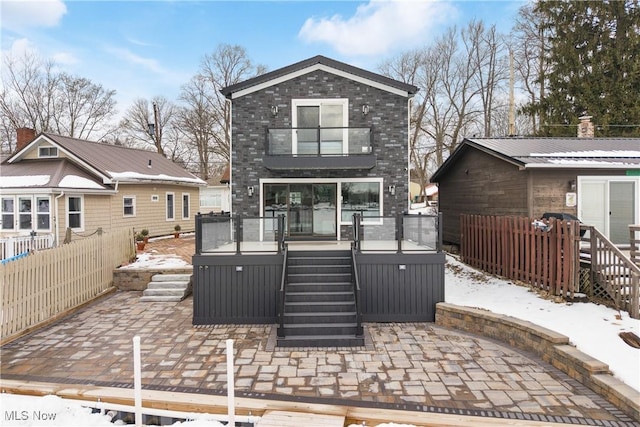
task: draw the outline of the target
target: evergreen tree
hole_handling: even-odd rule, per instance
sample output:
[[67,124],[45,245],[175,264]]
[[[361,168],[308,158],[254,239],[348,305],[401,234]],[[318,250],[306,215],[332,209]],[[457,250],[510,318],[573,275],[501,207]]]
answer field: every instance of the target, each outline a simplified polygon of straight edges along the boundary
[[545,60],[549,66],[544,83],[547,88],[545,97],[538,102],[528,106],[528,111],[540,113],[546,120],[541,129],[542,134],[552,136],[575,136],[578,117],[586,113],[592,117],[597,127],[596,136],[640,136],[640,8],[637,0],[553,1],[539,0],[535,6],[535,11],[545,17],[539,23],[547,36]]

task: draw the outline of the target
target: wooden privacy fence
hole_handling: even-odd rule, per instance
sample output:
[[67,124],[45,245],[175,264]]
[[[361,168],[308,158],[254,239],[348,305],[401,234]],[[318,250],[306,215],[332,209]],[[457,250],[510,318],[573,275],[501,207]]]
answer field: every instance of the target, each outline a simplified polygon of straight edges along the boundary
[[132,229],[121,229],[73,242],[59,247],[35,252],[26,257],[8,262],[0,267],[0,310],[1,338],[3,343],[39,324],[89,301],[102,293],[110,287],[113,281],[113,269],[135,256]]
[[524,217],[461,215],[461,260],[471,266],[509,279],[521,281],[554,294],[572,298],[579,282],[579,246],[580,232],[579,223],[552,219],[547,222]]

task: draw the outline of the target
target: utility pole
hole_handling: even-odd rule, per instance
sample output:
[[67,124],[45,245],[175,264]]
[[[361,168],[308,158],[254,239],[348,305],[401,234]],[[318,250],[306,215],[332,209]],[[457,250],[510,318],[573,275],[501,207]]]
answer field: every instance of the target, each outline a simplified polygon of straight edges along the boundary
[[509,52],[510,66],[510,74],[509,97],[509,113],[508,132],[509,136],[516,136],[515,121],[515,112],[514,89],[514,63],[513,52],[510,48]]
[[161,144],[161,137],[159,123],[159,112],[158,107],[156,102],[153,102],[154,124],[154,140],[158,153],[166,157]]

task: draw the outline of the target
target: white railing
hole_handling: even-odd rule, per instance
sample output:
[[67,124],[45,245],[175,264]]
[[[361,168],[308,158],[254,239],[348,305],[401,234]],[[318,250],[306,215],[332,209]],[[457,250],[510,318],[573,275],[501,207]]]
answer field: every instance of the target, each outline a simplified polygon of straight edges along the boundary
[[0,238],[0,259],[4,260],[21,254],[36,250],[47,249],[52,248],[54,244],[54,237],[52,233],[47,235],[25,236],[20,236]]

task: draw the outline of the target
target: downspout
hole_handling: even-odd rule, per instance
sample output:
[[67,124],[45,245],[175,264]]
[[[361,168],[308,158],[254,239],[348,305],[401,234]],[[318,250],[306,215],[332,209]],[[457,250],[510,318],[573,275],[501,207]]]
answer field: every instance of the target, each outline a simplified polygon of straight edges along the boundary
[[58,199],[59,199],[65,195],[64,191],[62,191],[59,195],[54,198],[55,220],[55,247],[59,246],[59,204]]
[[229,196],[229,213],[231,218],[233,215],[234,198],[233,194],[235,185],[234,186],[232,161],[233,151],[233,147],[232,124],[232,102],[230,98],[225,98],[225,102],[228,104],[229,118],[229,160],[229,189],[230,187]]

